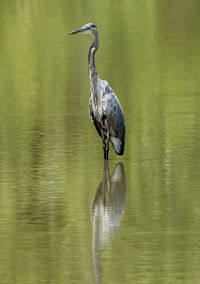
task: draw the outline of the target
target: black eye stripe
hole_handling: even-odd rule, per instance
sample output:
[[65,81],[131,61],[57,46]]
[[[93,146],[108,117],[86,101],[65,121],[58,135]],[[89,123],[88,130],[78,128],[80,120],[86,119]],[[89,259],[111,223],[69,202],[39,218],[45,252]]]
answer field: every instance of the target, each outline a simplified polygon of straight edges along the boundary
[[90,30],[92,28],[98,28],[93,24],[91,25],[90,26],[85,28],[85,30]]

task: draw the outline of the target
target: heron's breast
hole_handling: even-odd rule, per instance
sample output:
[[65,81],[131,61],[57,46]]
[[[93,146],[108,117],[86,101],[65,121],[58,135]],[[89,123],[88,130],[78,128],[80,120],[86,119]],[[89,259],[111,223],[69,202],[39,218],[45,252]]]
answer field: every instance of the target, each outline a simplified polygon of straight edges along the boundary
[[91,96],[90,103],[90,109],[92,110],[93,114],[98,122],[101,122],[101,120],[103,113],[103,106],[102,101],[98,100]]

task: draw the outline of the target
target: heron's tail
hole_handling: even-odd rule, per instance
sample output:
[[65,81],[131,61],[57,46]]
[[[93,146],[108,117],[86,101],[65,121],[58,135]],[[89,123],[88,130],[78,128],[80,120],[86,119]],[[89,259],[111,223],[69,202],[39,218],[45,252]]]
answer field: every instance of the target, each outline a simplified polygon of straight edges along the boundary
[[115,151],[118,155],[123,155],[124,151],[124,148],[125,144],[123,140],[122,142],[119,138],[115,137],[110,137],[111,142]]

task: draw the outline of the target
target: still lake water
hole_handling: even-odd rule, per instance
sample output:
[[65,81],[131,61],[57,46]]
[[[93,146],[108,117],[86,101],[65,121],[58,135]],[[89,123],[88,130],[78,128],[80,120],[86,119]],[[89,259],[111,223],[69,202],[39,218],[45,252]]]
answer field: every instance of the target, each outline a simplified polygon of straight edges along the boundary
[[[200,283],[200,82],[200,2],[196,0],[168,1],[96,1],[34,1],[1,1],[0,10],[0,158],[0,284],[59,283],[111,283]],[[88,50],[92,40],[91,36],[68,37],[67,33],[89,22],[93,22],[98,26],[100,34],[100,46],[96,56],[96,65],[100,77],[107,80],[118,96],[124,110],[127,130],[125,155],[119,158],[111,148],[109,164],[104,164],[101,142],[88,116],[89,85],[87,59]]]

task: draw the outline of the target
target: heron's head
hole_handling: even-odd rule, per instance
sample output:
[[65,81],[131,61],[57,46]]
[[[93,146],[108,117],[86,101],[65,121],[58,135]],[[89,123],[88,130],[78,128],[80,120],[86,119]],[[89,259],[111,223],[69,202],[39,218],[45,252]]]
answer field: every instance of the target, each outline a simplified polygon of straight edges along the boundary
[[97,27],[92,23],[88,23],[90,24],[87,24],[80,28],[69,33],[71,35],[72,35],[80,33],[84,34],[88,33],[86,34],[90,33],[95,34],[96,30],[97,32]]

